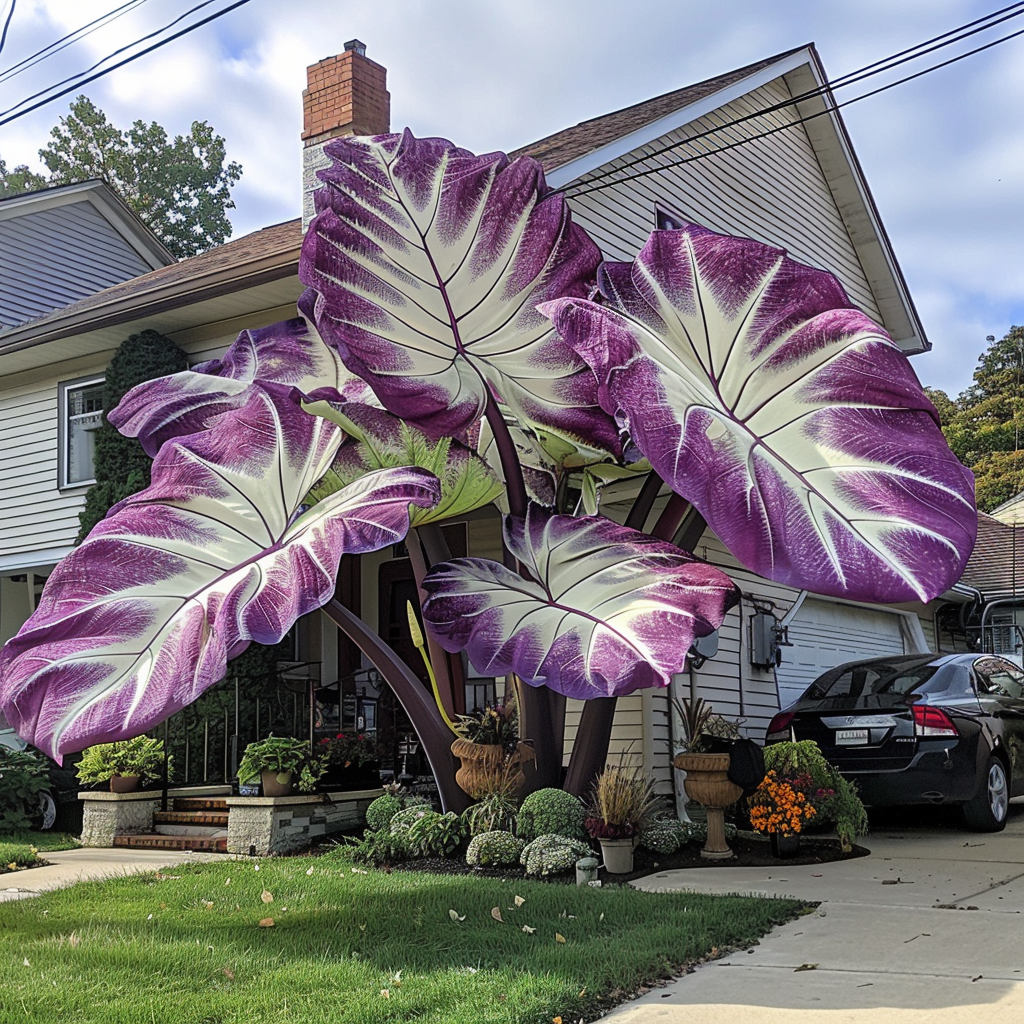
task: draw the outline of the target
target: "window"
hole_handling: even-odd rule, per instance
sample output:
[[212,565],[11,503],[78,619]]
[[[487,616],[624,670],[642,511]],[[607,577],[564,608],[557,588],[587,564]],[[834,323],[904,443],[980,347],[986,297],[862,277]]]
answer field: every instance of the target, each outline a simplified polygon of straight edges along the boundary
[[59,409],[59,487],[72,487],[90,484],[94,481],[94,465],[95,431],[101,426],[103,411],[103,377],[64,382],[58,385]]

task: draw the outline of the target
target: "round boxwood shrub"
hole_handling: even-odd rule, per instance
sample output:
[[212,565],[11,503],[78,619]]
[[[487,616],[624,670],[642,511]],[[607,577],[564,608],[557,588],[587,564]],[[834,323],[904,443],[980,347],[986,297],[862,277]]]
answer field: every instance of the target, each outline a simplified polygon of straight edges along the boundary
[[392,819],[402,808],[402,803],[399,798],[390,794],[385,794],[372,801],[366,812],[366,826],[374,831],[389,828]]
[[579,858],[591,855],[591,848],[584,842],[556,834],[546,834],[540,836],[525,846],[520,856],[520,863],[525,867],[527,875],[542,875],[557,874],[571,870]]
[[475,835],[471,840],[466,855],[466,863],[473,866],[504,866],[517,864],[526,843],[509,832],[496,830]]
[[518,836],[528,842],[552,834],[583,841],[587,838],[584,822],[585,818],[584,805],[576,796],[559,789],[547,788],[536,791],[525,798],[518,812],[517,830]]

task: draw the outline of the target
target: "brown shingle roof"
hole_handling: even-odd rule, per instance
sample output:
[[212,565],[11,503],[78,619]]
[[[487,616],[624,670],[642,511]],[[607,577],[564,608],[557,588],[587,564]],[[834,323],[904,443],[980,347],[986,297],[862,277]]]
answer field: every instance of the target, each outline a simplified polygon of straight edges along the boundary
[[1024,599],[1024,526],[1012,526],[981,512],[979,516],[978,539],[962,578],[962,582],[981,591],[987,599],[1020,595]]
[[776,55],[724,74],[662,95],[620,110],[585,121],[516,150],[510,156],[530,156],[540,161],[547,173],[600,148],[655,121],[758,72],[781,59],[807,47],[797,47]]

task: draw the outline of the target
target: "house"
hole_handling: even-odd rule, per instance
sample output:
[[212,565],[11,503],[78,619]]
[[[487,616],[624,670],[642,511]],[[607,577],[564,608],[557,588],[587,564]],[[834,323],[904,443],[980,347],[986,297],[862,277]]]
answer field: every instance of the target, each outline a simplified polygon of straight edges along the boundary
[[[841,119],[815,91],[827,81],[814,47],[805,46],[572,127],[515,151],[540,160],[552,185],[567,188],[573,214],[611,259],[631,260],[655,227],[670,228],[686,220],[787,248],[795,259],[835,273],[856,304],[881,323],[909,356],[927,352],[927,340]],[[0,640],[10,636],[24,619],[49,568],[71,548],[87,480],[67,476],[69,422],[59,397],[78,381],[99,379],[114,347],[127,335],[150,327],[168,335],[197,362],[220,354],[242,329],[261,327],[294,315],[302,222],[298,219],[264,229],[179,264],[158,268],[9,330],[0,339],[0,429],[32,446],[34,461],[19,478],[0,471]],[[742,718],[749,733],[757,736],[776,711],[824,669],[857,657],[938,649],[937,603],[878,607],[838,601],[764,580],[741,567],[712,533],[703,533],[695,553],[732,574],[744,593],[713,641],[701,648],[708,657],[673,684],[675,694],[704,696],[722,713]],[[386,74],[354,39],[342,54],[311,66],[304,98],[304,217],[311,214],[310,194],[326,141],[341,134],[381,134],[390,129]],[[405,634],[405,599],[416,591],[402,545],[343,562],[338,597],[402,650]],[[353,646],[318,612],[301,622],[295,655],[314,685],[348,680],[338,711],[344,723],[371,716],[386,697]],[[667,692],[646,691],[619,700],[611,749],[637,756],[667,785],[674,726]],[[500,558],[499,514],[488,507],[447,528],[453,553]],[[463,705],[471,707],[494,694],[494,679],[469,678]],[[632,484],[610,485],[604,512],[621,516]],[[574,737],[582,705],[568,702],[567,745]],[[966,604],[972,592],[954,588],[944,600]],[[225,716],[222,734],[226,750],[231,725]],[[659,165],[658,174],[635,173]],[[296,696],[296,729],[302,721]]]

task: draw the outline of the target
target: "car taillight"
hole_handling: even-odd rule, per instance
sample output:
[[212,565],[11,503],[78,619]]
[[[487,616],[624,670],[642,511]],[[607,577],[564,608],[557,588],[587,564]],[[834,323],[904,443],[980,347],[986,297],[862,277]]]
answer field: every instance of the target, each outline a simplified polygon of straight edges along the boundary
[[914,704],[911,709],[914,723],[915,736],[922,737],[957,736],[958,732],[953,722],[947,713],[939,708],[926,705]]
[[790,731],[791,724],[795,716],[793,712],[783,712],[776,715],[771,721],[766,732],[766,742],[770,743],[775,742],[786,741],[791,738]]

